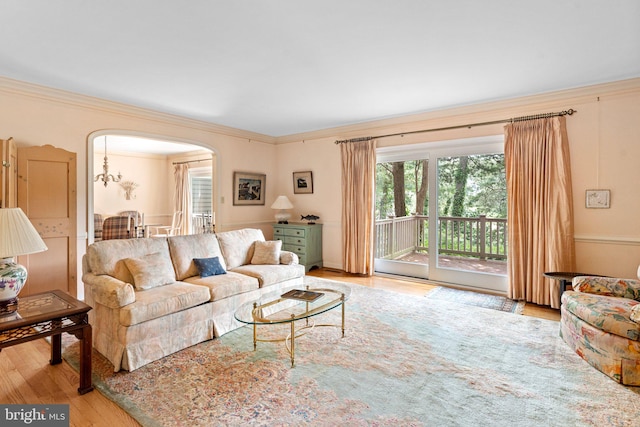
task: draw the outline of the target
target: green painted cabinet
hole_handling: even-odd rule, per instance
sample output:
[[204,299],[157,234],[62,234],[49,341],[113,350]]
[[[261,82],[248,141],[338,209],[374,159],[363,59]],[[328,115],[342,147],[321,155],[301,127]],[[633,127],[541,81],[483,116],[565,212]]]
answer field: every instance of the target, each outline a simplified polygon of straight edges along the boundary
[[287,224],[273,224],[274,234],[274,239],[283,241],[282,250],[288,251],[296,253],[299,258],[299,263],[305,266],[306,272],[315,267],[320,269],[323,265],[322,256],[322,224],[315,224],[291,223]]

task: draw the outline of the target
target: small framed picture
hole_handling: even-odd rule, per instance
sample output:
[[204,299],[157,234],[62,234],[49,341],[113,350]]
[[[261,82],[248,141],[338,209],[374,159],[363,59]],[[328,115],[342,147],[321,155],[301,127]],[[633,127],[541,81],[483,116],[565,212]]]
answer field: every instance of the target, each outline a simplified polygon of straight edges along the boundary
[[266,175],[257,173],[234,172],[233,186],[233,205],[265,205]]
[[586,190],[585,203],[586,208],[610,208],[610,190],[598,190]]
[[309,194],[313,193],[313,180],[311,171],[306,171],[302,172],[293,172],[293,178],[294,194]]

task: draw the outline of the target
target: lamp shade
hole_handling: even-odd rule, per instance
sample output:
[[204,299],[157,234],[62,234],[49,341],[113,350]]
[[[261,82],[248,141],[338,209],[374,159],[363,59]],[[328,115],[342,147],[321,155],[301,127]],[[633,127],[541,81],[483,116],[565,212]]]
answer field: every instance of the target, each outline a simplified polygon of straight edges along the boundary
[[280,196],[279,196],[271,206],[272,209],[292,209],[293,207],[292,203],[289,200],[286,196],[282,195]]
[[45,251],[47,247],[35,228],[24,213],[20,208],[4,208],[0,210],[0,258],[5,258]]

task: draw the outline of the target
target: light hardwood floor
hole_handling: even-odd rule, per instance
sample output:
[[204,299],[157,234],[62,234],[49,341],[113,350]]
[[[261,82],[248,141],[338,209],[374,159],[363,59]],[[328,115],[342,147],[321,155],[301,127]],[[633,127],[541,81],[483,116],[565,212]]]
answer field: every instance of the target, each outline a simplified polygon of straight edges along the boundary
[[[124,411],[96,390],[81,396],[76,393],[80,376],[65,362],[55,366],[49,365],[50,345],[43,340],[37,340],[5,349],[0,352],[0,403],[8,404],[43,404],[66,403],[70,405],[70,426],[138,426],[139,424]],[[309,275],[330,279],[350,282],[366,286],[394,291],[422,297],[437,286],[430,283],[379,276],[365,277],[328,269],[312,270]],[[559,311],[526,303],[524,315],[559,321]]]

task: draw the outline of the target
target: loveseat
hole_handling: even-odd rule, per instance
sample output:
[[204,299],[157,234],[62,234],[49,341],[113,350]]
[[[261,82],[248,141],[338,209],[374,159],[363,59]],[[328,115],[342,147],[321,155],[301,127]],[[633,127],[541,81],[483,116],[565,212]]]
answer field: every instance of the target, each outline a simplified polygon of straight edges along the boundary
[[241,326],[234,318],[234,312],[243,303],[257,299],[264,292],[270,292],[302,284],[305,270],[294,253],[280,250],[281,241],[266,241],[260,229],[244,229],[212,234],[99,241],[89,246],[82,262],[85,302],[94,308],[89,312],[89,319],[94,331],[93,346],[112,363],[116,372],[121,369],[132,371],[144,365],[197,343],[217,337]]
[[604,277],[580,276],[573,279],[573,291],[564,292],[562,296],[560,333],[565,342],[579,355],[594,367],[621,384],[640,386],[640,281],[636,280]]

